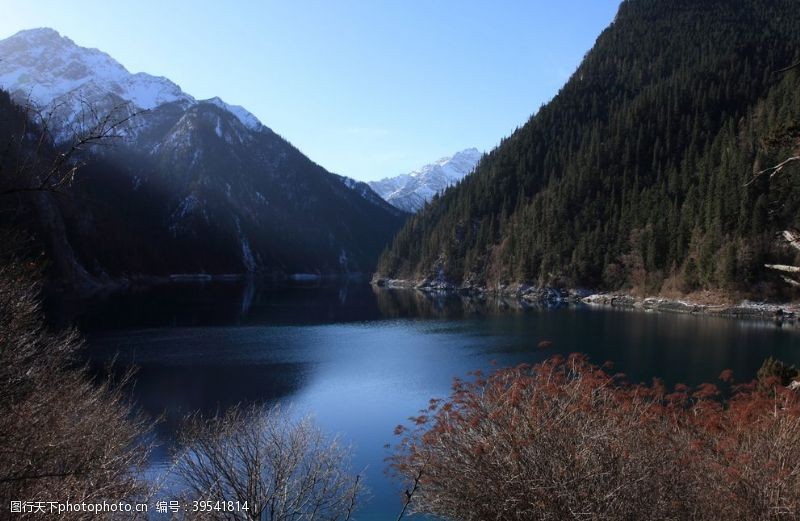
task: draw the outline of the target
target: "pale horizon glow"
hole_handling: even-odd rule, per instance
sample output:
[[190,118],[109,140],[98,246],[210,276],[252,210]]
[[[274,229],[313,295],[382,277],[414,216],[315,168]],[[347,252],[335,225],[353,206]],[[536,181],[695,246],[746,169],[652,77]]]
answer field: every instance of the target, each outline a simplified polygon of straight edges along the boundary
[[84,47],[99,48],[131,71],[167,77],[198,100],[218,96],[228,103],[242,106],[312,159],[330,171],[363,180],[373,180],[405,173],[469,147],[488,152],[558,92],[602,30],[612,22],[620,0],[521,1],[369,2],[365,1],[231,2],[220,10],[220,3],[143,0],[135,3],[82,0],[66,3],[55,0],[5,1],[0,27],[0,40],[27,28],[50,27]]

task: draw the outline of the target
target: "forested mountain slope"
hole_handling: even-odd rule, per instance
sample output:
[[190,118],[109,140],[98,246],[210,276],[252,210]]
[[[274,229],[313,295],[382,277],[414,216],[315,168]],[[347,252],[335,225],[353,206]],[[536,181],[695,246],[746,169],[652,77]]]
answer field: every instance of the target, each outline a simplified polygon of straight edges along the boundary
[[747,185],[754,173],[796,149],[800,116],[800,80],[796,71],[776,73],[800,57],[800,8],[790,0],[752,0],[744,3],[713,0],[628,0],[557,96],[481,161],[475,173],[409,220],[379,262],[379,277],[449,281],[457,285],[493,285],[518,282],[611,288],[632,288],[653,293],[668,289],[686,292],[702,288],[753,289],[768,278],[761,267],[765,261],[785,259],[789,252],[777,243],[775,232],[797,221],[798,190],[790,175],[779,182],[765,178]]

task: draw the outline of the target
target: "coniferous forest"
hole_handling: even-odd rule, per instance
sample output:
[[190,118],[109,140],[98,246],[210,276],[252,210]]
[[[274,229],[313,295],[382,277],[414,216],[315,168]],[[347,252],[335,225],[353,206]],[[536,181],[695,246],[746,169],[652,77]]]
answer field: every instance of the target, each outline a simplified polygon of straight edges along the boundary
[[616,17],[560,92],[478,164],[476,173],[449,190],[408,221],[379,262],[379,276],[414,280],[440,278],[458,285],[492,286],[513,283],[684,293],[708,288],[768,295],[781,287],[763,267],[766,262],[792,262],[793,256],[775,234],[797,223],[798,181],[790,172],[774,178],[753,175],[789,156],[799,143],[800,81],[796,70],[780,72],[800,57],[800,14],[795,3],[782,0],[760,0],[751,2],[638,0],[623,2]]
[[[409,519],[488,520],[800,520],[800,3],[796,0],[562,0],[556,3],[453,2],[238,3],[227,13],[160,2],[136,10],[167,21],[147,27],[147,41],[140,40],[129,8],[110,2],[87,25],[69,23],[80,44],[52,28],[28,28],[0,40],[0,519],[29,519],[39,513],[70,520],[175,519],[272,521]],[[198,99],[167,77],[134,72],[91,44],[113,33],[110,48],[159,66],[147,43],[172,60],[177,79],[201,93],[219,87],[270,118],[271,129],[245,107],[214,98]],[[526,102],[554,95],[555,87],[523,73],[523,63],[555,75],[565,62],[578,67],[551,100],[537,109]],[[477,140],[416,170],[405,169],[404,160],[449,146],[453,137]],[[19,0],[11,25],[72,17],[82,4],[44,18]],[[534,114],[494,147],[509,106],[511,121]],[[537,28],[548,26],[567,38],[550,42]]]

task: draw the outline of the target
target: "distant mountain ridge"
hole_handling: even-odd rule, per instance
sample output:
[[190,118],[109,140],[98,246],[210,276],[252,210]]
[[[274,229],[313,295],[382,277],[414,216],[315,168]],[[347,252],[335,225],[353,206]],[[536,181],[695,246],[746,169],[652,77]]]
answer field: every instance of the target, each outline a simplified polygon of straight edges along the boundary
[[[337,274],[372,271],[378,256],[404,220],[404,214],[381,199],[365,185],[355,185],[317,165],[242,107],[228,104],[217,98],[197,100],[166,78],[131,73],[104,52],[80,47],[51,29],[25,30],[0,42],[0,85],[20,104],[29,100],[40,106],[56,107],[55,116],[72,128],[82,123],[82,110],[88,106],[99,113],[123,109],[128,112],[147,111],[135,117],[124,130],[126,138],[112,147],[104,147],[87,160],[69,194],[76,205],[57,198],[48,199],[48,212],[39,212],[43,230],[65,237],[44,242],[60,245],[53,256],[59,259],[62,279],[85,273],[81,280],[65,281],[78,286],[141,275],[259,273],[281,276],[293,273]],[[8,102],[0,105],[4,115],[16,111]],[[82,265],[83,270],[63,269],[68,265]]]
[[482,153],[475,148],[469,148],[447,157],[442,158],[435,162],[424,166],[412,172],[367,183],[371,188],[389,203],[404,211],[412,213],[420,209],[438,193],[462,180],[465,176],[473,171],[481,158]]

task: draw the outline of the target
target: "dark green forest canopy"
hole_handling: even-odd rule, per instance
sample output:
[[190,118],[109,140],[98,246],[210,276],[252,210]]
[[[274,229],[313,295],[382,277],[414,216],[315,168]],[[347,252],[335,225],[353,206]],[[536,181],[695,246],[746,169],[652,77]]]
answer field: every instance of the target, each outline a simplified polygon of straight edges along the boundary
[[792,254],[778,242],[774,232],[796,224],[799,192],[792,174],[747,184],[755,173],[797,149],[800,108],[800,79],[796,70],[776,73],[800,57],[800,12],[797,2],[788,0],[702,1],[627,0],[559,94],[483,159],[475,172],[408,221],[379,262],[379,276],[420,279],[439,275],[456,284],[553,283],[600,288],[630,288],[651,292],[671,289],[685,292],[707,288],[762,290],[770,285],[762,267],[765,261],[792,261]]

